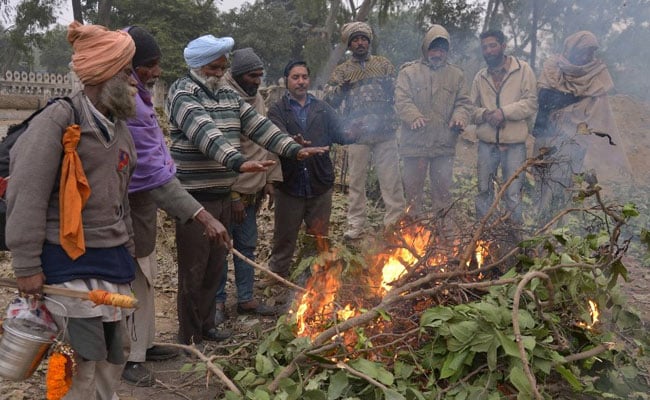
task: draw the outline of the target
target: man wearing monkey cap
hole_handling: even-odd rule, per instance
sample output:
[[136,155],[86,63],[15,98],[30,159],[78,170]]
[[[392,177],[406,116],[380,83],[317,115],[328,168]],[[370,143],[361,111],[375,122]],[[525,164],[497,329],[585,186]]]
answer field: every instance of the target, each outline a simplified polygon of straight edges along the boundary
[[393,108],[393,97],[395,68],[386,57],[370,55],[370,44],[373,39],[372,30],[368,24],[361,22],[353,22],[344,25],[341,32],[342,40],[352,54],[351,58],[338,66],[333,72],[327,84],[325,100],[335,108],[339,107],[347,130],[357,134],[359,138],[356,144],[348,145],[350,179],[349,190],[349,203],[347,217],[347,228],[344,236],[348,239],[358,239],[362,237],[366,222],[366,198],[365,189],[370,159],[376,172],[386,210],[384,218],[385,228],[397,222],[405,208],[405,200],[399,170],[399,162],[395,132],[396,120]]

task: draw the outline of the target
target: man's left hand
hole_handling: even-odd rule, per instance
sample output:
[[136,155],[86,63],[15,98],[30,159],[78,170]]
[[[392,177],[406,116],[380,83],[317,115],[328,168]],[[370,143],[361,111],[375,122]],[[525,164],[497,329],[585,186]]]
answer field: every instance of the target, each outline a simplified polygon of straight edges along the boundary
[[320,146],[322,147],[305,147],[300,150],[297,155],[297,160],[301,161],[314,155],[318,155],[323,154],[329,151],[329,147],[325,146]]
[[275,161],[271,160],[266,160],[262,161],[247,161],[242,164],[239,169],[239,173],[258,172],[263,172],[267,171],[269,167],[275,165]]
[[464,130],[466,126],[466,122],[462,120],[457,120],[455,119],[449,122],[449,128],[458,133],[460,133]]

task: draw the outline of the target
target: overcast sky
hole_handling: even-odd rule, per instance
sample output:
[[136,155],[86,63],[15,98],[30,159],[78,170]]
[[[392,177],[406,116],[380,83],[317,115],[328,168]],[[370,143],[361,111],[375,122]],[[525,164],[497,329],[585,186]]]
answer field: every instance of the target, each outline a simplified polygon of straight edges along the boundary
[[[234,8],[238,8],[245,3],[250,2],[254,2],[254,0],[216,0],[217,7],[221,11],[227,11]],[[70,1],[65,1],[65,9],[62,10],[58,19],[59,24],[66,25],[72,22],[72,9]],[[16,4],[20,1],[18,0],[12,0],[11,3]]]

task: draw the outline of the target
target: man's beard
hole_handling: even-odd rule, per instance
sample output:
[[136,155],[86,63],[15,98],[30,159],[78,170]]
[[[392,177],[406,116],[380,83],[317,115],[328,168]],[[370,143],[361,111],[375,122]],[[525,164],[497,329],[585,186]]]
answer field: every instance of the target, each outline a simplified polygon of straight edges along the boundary
[[502,52],[501,54],[492,56],[484,56],[487,65],[491,68],[497,67],[498,66],[503,62],[504,58],[504,54]]
[[133,87],[120,75],[116,75],[105,83],[100,95],[99,101],[101,105],[107,108],[111,115],[117,119],[125,120],[136,115],[136,107],[135,96],[137,93],[137,89]]
[[443,65],[445,64],[446,60],[441,57],[430,57],[429,60],[429,64],[434,68],[439,68]]
[[144,83],[145,88],[150,92],[153,92],[157,79],[152,79]]
[[242,88],[247,95],[252,97],[257,95],[258,89],[258,87],[254,85],[249,85],[251,86],[246,86],[242,87]]
[[208,76],[203,73],[200,69],[195,69],[194,71],[196,74],[208,88],[212,91],[216,91],[221,85],[221,78],[216,76]]

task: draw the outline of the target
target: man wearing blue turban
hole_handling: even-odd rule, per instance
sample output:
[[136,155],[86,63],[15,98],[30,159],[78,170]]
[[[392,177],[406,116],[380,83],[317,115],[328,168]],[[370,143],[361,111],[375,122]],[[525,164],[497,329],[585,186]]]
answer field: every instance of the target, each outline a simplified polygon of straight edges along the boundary
[[[245,136],[266,149],[283,157],[301,160],[327,151],[328,147],[303,147],[286,134],[282,133],[271,121],[259,114],[233,90],[218,84],[228,67],[228,54],[234,46],[234,40],[229,37],[217,38],[211,35],[205,35],[190,42],[184,50],[184,58],[190,69],[188,74],[171,84],[166,104],[166,113],[169,117],[171,142],[170,152],[177,168],[176,175],[184,188],[190,192],[207,210],[228,228],[231,220],[231,187],[238,173],[249,172],[263,172],[276,163],[270,160],[260,161],[247,161],[241,152],[240,135]],[[176,236],[178,260],[178,296],[179,342],[186,344],[193,343],[198,344],[205,340],[219,341],[228,337],[230,333],[216,330],[214,319],[219,278],[226,266],[227,247],[210,241],[204,236],[202,225],[176,223]]]

